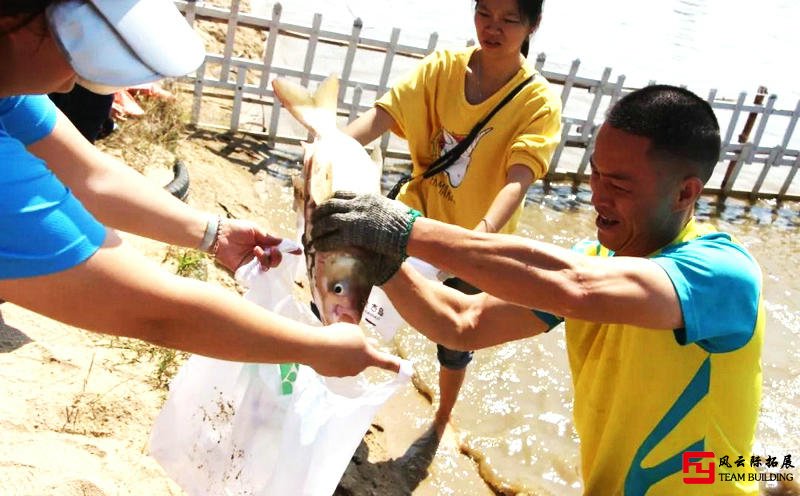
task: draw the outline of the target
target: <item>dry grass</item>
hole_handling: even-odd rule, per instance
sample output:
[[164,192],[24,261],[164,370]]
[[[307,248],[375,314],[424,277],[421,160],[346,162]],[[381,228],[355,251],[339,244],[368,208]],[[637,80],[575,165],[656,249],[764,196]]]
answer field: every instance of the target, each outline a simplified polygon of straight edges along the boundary
[[122,363],[135,364],[148,363],[153,365],[147,381],[153,389],[166,391],[171,380],[188,357],[188,353],[158,346],[137,339],[122,337],[112,337],[108,344],[109,348],[121,350],[126,360]]
[[174,163],[176,149],[181,138],[185,136],[188,119],[188,108],[178,95],[177,86],[173,83],[162,83],[163,88],[174,92],[176,98],[169,98],[141,95],[135,98],[145,112],[143,117],[129,117],[124,120],[116,120],[118,126],[115,132],[96,143],[100,149],[115,156],[133,168],[141,172],[152,165],[163,165],[169,167]]

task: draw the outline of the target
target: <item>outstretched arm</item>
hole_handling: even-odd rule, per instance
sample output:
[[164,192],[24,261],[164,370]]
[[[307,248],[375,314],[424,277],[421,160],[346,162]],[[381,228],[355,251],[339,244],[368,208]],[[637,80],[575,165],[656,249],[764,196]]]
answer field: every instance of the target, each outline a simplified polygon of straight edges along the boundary
[[500,299],[530,308],[535,308],[565,317],[600,322],[632,324],[650,328],[673,329],[683,327],[683,320],[679,302],[671,281],[665,271],[655,263],[645,258],[631,257],[590,257],[550,244],[510,235],[490,235],[472,231],[420,217],[414,224],[408,242],[407,253],[427,261],[443,270],[456,274]]
[[344,133],[352,137],[362,145],[366,145],[379,137],[384,133],[389,130],[394,123],[393,119],[389,113],[379,107],[374,107],[369,110],[347,125],[343,130]]
[[[182,202],[129,167],[109,155],[102,152],[84,138],[63,114],[59,111],[55,128],[49,135],[28,146],[29,151],[45,161],[47,165],[97,219],[108,226],[175,245],[196,248],[201,244],[211,214],[197,210]],[[281,241],[268,235],[263,229],[250,221],[225,221],[220,226],[220,241],[217,256],[218,261],[232,271],[254,256],[258,256],[266,266],[275,266],[281,259],[278,251],[268,249]]]
[[276,363],[294,361],[309,365],[322,375],[355,375],[369,365],[396,371],[400,369],[397,358],[377,351],[367,343],[359,327],[347,324],[319,327],[304,325],[272,313],[231,293],[209,284],[172,275],[164,271],[136,251],[128,247],[110,230],[103,246],[84,263],[67,270],[45,276],[0,280],[0,297],[41,314],[85,329],[141,339],[159,345],[227,360]]
[[[683,317],[676,292],[667,273],[653,261],[636,257],[590,257],[553,245],[515,236],[487,234],[424,218],[400,203],[375,195],[356,196],[338,192],[335,198],[321,205],[315,213],[312,237],[317,248],[323,251],[354,245],[386,255],[386,260],[401,260],[404,255],[415,256],[459,277],[501,299],[528,308],[533,308],[564,317],[610,323],[624,323],[659,329],[673,329],[683,327]],[[400,263],[386,270],[387,275],[395,273]]]
[[55,174],[99,221],[115,228],[180,246],[195,247],[199,245],[205,231],[208,214],[195,210],[120,161],[101,151],[84,139],[64,115],[60,111],[55,128],[49,135],[28,146],[29,151],[43,159]]
[[479,349],[539,334],[547,330],[548,326],[529,309],[512,304],[485,293],[467,295],[424,277],[406,262],[395,276],[382,287],[406,322],[435,342],[454,349]]
[[520,164],[514,164],[508,171],[504,187],[498,192],[489,208],[485,214],[483,219],[475,228],[475,230],[492,233],[500,231],[510,219],[522,201],[529,187],[533,180],[533,174],[529,168]]

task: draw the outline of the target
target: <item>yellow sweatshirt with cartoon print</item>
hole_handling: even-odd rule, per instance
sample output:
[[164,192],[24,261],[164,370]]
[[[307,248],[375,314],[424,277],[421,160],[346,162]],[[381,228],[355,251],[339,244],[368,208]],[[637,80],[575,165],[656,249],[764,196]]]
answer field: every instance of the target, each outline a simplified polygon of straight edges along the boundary
[[[498,192],[505,186],[507,173],[511,166],[518,164],[530,168],[535,181],[545,175],[561,134],[561,101],[540,73],[494,116],[481,131],[471,146],[447,170],[427,179],[421,177],[431,163],[454,146],[515,87],[536,71],[526,62],[507,84],[486,100],[476,105],[468,103],[465,93],[465,78],[469,59],[476,47],[459,50],[440,50],[428,55],[417,68],[391,88],[375,105],[390,113],[394,121],[393,132],[407,140],[413,163],[413,179],[402,188],[397,198],[430,218],[471,229],[475,227],[485,215]],[[501,232],[513,232],[516,228],[522,208],[521,203]]]

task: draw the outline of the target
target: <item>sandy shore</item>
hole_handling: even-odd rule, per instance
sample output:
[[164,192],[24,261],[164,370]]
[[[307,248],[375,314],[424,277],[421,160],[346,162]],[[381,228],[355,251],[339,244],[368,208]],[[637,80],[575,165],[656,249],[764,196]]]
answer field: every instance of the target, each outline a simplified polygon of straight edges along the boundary
[[[47,319],[6,302],[0,309],[0,366],[4,370],[0,391],[4,399],[0,406],[0,429],[4,442],[0,444],[0,494],[5,496],[152,495],[181,495],[185,494],[147,453],[150,428],[165,398],[165,392],[153,383],[158,360],[139,354],[129,342],[91,333]],[[336,493],[343,495],[445,494],[448,488],[470,488],[468,494],[493,494],[477,473],[474,463],[459,452],[454,444],[436,446],[425,425],[414,420],[432,415],[431,405],[410,385],[395,396],[377,416],[353,458]]]

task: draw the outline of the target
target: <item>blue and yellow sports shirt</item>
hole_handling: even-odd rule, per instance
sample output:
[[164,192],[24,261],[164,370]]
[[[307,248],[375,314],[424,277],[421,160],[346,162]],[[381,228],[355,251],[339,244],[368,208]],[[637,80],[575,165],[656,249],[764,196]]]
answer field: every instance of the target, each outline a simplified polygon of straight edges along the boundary
[[[566,319],[566,342],[575,391],[574,418],[581,445],[581,465],[585,495],[661,496],[688,495],[757,495],[758,483],[721,481],[720,472],[745,475],[754,469],[732,464],[740,455],[750,460],[760,403],[762,374],[760,360],[764,329],[763,309],[761,303],[761,271],[754,259],[731,236],[691,220],[671,244],[649,257],[668,273],[680,301],[686,328],[669,331],[643,328],[631,325],[598,323]],[[716,460],[701,460],[705,467],[727,455],[732,468],[716,466],[716,481],[711,485],[685,483],[684,477],[699,477],[695,471],[683,472],[684,452],[713,452]],[[579,250],[591,256],[614,256],[595,241]]]

